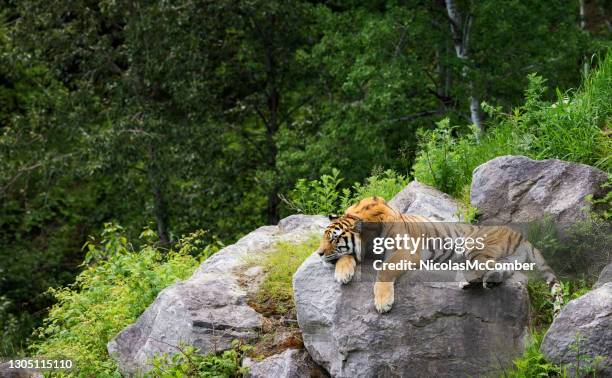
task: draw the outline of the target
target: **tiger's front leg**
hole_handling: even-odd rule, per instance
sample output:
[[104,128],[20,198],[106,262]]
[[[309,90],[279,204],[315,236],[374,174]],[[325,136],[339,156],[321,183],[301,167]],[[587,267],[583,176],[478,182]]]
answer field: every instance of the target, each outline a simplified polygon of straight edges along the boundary
[[353,277],[355,273],[355,269],[356,263],[355,258],[351,255],[346,255],[339,258],[335,266],[335,272],[334,276],[336,281],[342,284],[348,283]]
[[[403,270],[392,270],[384,269],[378,272],[377,281],[374,286],[374,302],[376,310],[380,313],[388,312],[391,309],[394,302],[394,281],[402,274],[406,272]],[[415,255],[403,250],[398,250],[389,258],[388,263],[396,264],[403,261],[412,262],[418,261],[419,255]]]

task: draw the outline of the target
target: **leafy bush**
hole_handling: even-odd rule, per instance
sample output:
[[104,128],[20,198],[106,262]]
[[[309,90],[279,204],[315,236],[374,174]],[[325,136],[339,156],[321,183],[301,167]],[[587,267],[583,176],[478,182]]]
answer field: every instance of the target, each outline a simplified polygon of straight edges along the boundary
[[264,271],[266,275],[259,289],[250,305],[254,307],[257,311],[265,315],[286,315],[294,311],[294,306],[292,280],[294,274],[305,259],[312,254],[318,245],[319,237],[313,237],[300,244],[285,242],[281,242],[274,246],[274,251],[266,256],[262,264]]
[[303,179],[298,180],[294,188],[290,193],[288,198],[283,198],[285,203],[295,212],[308,214],[322,214],[326,215],[336,213],[348,203],[351,195],[349,188],[341,189],[340,185],[343,181],[338,170],[334,168],[331,175],[322,175],[320,179],[310,181]]
[[499,109],[485,104],[485,109],[491,116],[494,124],[481,139],[477,138],[474,128],[463,134],[459,127],[451,126],[447,119],[440,121],[436,129],[420,133],[420,150],[413,168],[414,174],[418,180],[436,187],[445,192],[458,197],[470,186],[473,170],[479,165],[495,157],[510,154],[521,154],[536,159],[556,158],[596,166],[608,172],[612,172],[612,141],[605,135],[607,126],[612,118],[612,52],[601,61],[600,67],[585,80],[581,89],[577,92],[563,94],[557,90],[557,100],[554,104],[544,100],[543,95],[546,90],[544,79],[534,74],[528,76],[529,84],[525,94],[525,103],[508,116]]
[[235,348],[223,352],[219,354],[212,354],[204,355],[198,354],[198,350],[192,346],[177,346],[178,352],[171,355],[164,355],[155,357],[152,362],[153,368],[144,376],[159,378],[192,377],[234,377],[241,376],[242,371],[241,362],[242,354],[247,348],[235,346]]
[[371,176],[365,180],[364,184],[356,183],[350,188],[341,188],[341,184],[344,180],[339,176],[340,172],[334,168],[331,175],[323,175],[320,179],[308,181],[303,179],[299,180],[287,198],[283,197],[284,201],[290,209],[299,213],[328,215],[343,213],[346,208],[364,198],[374,196],[382,197],[389,200],[405,187],[408,179],[392,170],[375,170]]
[[544,357],[540,350],[541,343],[545,333],[544,331],[530,333],[523,355],[517,358],[513,361],[513,368],[507,371],[502,374],[503,377],[521,378],[542,377],[563,377],[567,376],[566,371],[562,368],[547,361]]
[[[51,309],[41,328],[37,332],[38,340],[30,347],[33,354],[50,357],[54,356],[72,359],[77,370],[67,375],[90,376],[119,376],[116,365],[107,353],[106,346],[107,342],[126,326],[134,322],[162,289],[191,275],[199,263],[200,256],[206,256],[212,253],[212,249],[199,247],[198,251],[193,250],[201,234],[195,234],[183,240],[178,251],[163,252],[150,243],[144,245],[139,251],[135,251],[124,235],[121,227],[107,223],[100,243],[86,243],[87,255],[85,269],[78,276],[75,283],[68,287],[49,290],[58,301]],[[141,237],[151,237],[155,235],[150,231],[145,231]]]
[[364,198],[376,196],[382,197],[386,200],[390,200],[407,185],[408,182],[406,177],[398,174],[392,170],[375,170],[372,175],[366,179],[364,184],[357,183],[351,188],[352,195],[350,201],[343,210],[350,205]]

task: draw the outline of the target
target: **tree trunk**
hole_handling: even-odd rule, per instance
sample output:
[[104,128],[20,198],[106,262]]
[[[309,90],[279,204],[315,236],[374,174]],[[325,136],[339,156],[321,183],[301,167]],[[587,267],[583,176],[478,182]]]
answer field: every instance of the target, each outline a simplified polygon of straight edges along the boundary
[[477,128],[481,135],[484,131],[484,126],[482,120],[482,112],[479,98],[476,90],[474,81],[470,74],[470,70],[468,65],[469,59],[469,53],[468,55],[470,31],[472,23],[472,16],[469,14],[464,22],[456,6],[454,0],[445,0],[446,8],[450,24],[452,37],[454,43],[456,56],[463,62],[462,73],[463,78],[468,81],[468,86],[470,94],[470,117],[472,122]]
[[[586,26],[587,25],[586,20],[586,9],[585,0],[579,0],[579,5],[580,27],[583,32],[587,33]],[[588,59],[586,55],[584,56],[583,57],[583,71],[582,73],[585,78],[588,75],[589,69]]]
[[438,83],[436,87],[436,96],[438,100],[438,106],[437,113],[444,116],[451,101],[450,95],[451,81],[451,70],[448,64],[444,64],[443,62],[450,53],[450,47],[448,41],[445,41],[444,44],[438,44],[436,51],[436,56],[437,66],[436,71],[438,78]]
[[[267,209],[266,213],[267,219],[267,224],[276,224],[279,220],[279,213],[278,209],[280,202],[278,195],[279,191],[279,186],[278,182],[276,165],[277,151],[275,140],[276,129],[270,126],[276,125],[275,122],[267,128],[267,136],[266,138],[268,146],[267,160],[267,164],[269,171],[274,172],[272,182],[267,195]],[[270,118],[274,118],[271,115]]]
[[[276,224],[279,220],[279,188],[278,173],[276,165],[277,161],[277,150],[275,137],[279,126],[279,116],[280,94],[277,87],[278,74],[277,69],[277,63],[274,54],[272,42],[268,39],[265,44],[266,48],[266,95],[267,117],[265,121],[266,130],[267,154],[267,166],[269,171],[273,173],[267,197],[267,224]],[[275,19],[272,17],[270,21],[273,26]]]
[[156,156],[154,147],[150,144],[148,149],[149,155],[149,160],[147,170],[150,185],[153,196],[154,204],[154,215],[156,222],[158,236],[161,244],[165,246],[170,245],[169,227],[167,206],[162,188],[163,180],[160,176],[156,167]]

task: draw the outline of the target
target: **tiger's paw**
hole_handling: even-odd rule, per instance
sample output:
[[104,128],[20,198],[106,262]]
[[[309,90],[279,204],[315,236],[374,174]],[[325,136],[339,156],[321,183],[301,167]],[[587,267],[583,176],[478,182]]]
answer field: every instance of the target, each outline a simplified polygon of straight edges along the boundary
[[336,262],[335,269],[334,278],[338,283],[345,284],[349,282],[354,277],[356,263],[354,258],[351,256],[343,256]]
[[484,274],[483,278],[482,283],[483,288],[488,289],[492,288],[499,285],[503,282],[503,276],[504,276],[503,272],[499,271],[489,271]]
[[380,313],[388,312],[391,308],[394,302],[394,286],[393,282],[376,282],[374,286],[374,298],[376,310]]

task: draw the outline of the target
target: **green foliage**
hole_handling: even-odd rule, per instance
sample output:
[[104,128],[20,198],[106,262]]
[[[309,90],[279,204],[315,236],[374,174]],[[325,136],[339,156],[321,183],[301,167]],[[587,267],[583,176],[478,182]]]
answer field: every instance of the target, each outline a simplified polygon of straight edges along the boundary
[[27,314],[21,314],[21,319],[11,311],[12,303],[5,297],[0,295],[0,356],[15,356],[20,354],[22,348],[26,346],[23,343],[27,336],[24,332],[24,327],[19,325],[27,319]]
[[356,183],[350,188],[341,188],[340,184],[344,180],[339,177],[340,172],[334,168],[331,175],[323,175],[320,179],[308,181],[303,179],[299,180],[294,188],[289,194],[288,198],[282,197],[290,209],[299,213],[328,215],[333,214],[341,214],[351,205],[366,197],[379,196],[388,201],[407,185],[406,177],[398,174],[392,170],[381,171],[383,170],[374,171],[372,175],[366,179],[364,183]]
[[[580,346],[581,340],[580,335],[576,335],[576,340],[572,343],[571,347],[575,355],[575,362],[561,366],[556,365],[546,360],[540,351],[540,347],[544,336],[553,319],[553,303],[548,285],[541,281],[530,281],[527,287],[529,292],[531,308],[531,329],[523,355],[513,361],[513,368],[502,373],[503,377],[523,378],[540,377],[563,377],[574,376],[575,371],[580,371],[579,376],[595,375],[595,369],[601,359],[588,356],[580,352]],[[564,304],[585,294],[590,290],[590,286],[584,281],[561,281],[563,300]]]
[[[554,310],[553,305],[553,299],[550,292],[550,289],[546,283],[542,281],[530,280],[527,288],[529,292],[531,307],[531,324],[534,329],[546,329],[552,323]],[[563,303],[566,304],[570,301],[579,297],[585,294],[590,290],[590,286],[582,279],[577,281],[564,281],[560,282],[562,287]]]
[[236,344],[234,348],[218,354],[208,354],[206,355],[198,354],[198,350],[191,346],[177,346],[178,353],[170,355],[163,355],[155,357],[152,362],[153,368],[144,377],[167,378],[183,377],[194,378],[222,378],[239,377],[245,372],[241,365],[242,354],[249,349],[246,346],[240,347]]
[[573,362],[559,366],[547,361],[544,356],[540,351],[541,344],[545,334],[545,330],[530,332],[524,354],[513,361],[513,368],[503,372],[500,376],[507,378],[557,377],[561,378],[572,377],[598,377],[597,371],[601,366],[602,356],[591,357],[581,352],[581,344],[584,340],[579,333],[575,335],[574,340],[570,346],[575,359]]
[[600,186],[605,192],[604,196],[600,198],[595,198],[591,195],[586,199],[592,202],[592,206],[591,211],[594,208],[598,210],[604,220],[608,221],[612,221],[612,176],[610,176],[606,182]]
[[266,256],[261,264],[266,275],[255,296],[253,304],[251,303],[258,311],[267,315],[286,315],[293,312],[295,307],[293,296],[292,278],[294,274],[305,259],[312,254],[317,247],[319,242],[319,238],[314,236],[303,243],[287,242],[281,242],[274,246],[274,249]]
[[415,177],[421,181],[433,185],[450,194],[458,196],[470,185],[472,172],[477,166],[495,157],[510,154],[526,155],[536,159],[556,158],[593,165],[609,172],[612,171],[612,163],[610,159],[612,148],[612,141],[604,135],[603,129],[609,124],[612,114],[612,53],[602,58],[598,68],[585,81],[581,89],[574,93],[563,94],[557,90],[557,100],[554,104],[544,100],[545,82],[539,75],[529,75],[529,84],[524,105],[518,108],[510,115],[503,115],[500,109],[489,106],[485,107],[496,121],[483,138],[478,139],[473,131],[462,134],[458,127],[451,127],[449,120],[440,121],[437,129],[421,132],[420,151],[413,169]]
[[72,373],[79,376],[117,376],[116,366],[106,351],[106,343],[126,326],[132,323],[153,300],[162,289],[179,280],[187,278],[199,264],[199,254],[186,253],[185,246],[179,251],[162,252],[152,244],[145,244],[136,252],[122,232],[122,228],[113,224],[107,224],[100,243],[87,243],[88,264],[72,286],[49,290],[57,302],[51,309],[43,325],[37,332],[38,339],[31,347],[32,353],[49,357],[56,356],[72,359],[77,369]]
[[469,186],[474,168],[483,163],[495,157],[510,154],[521,154],[523,144],[517,142],[517,137],[512,129],[500,127],[491,130],[481,139],[477,139],[477,131],[472,128],[470,132],[458,138],[453,135],[458,132],[458,127],[452,126],[447,118],[437,123],[437,128],[433,130],[420,132],[420,151],[413,167],[414,177],[420,181],[431,185],[443,191],[456,197],[461,197],[464,192],[469,192]]
[[598,355],[594,357],[583,353],[581,349],[584,338],[578,331],[574,336],[574,340],[570,346],[570,349],[574,355],[575,360],[572,362],[566,365],[566,367],[574,376],[585,377],[597,377],[597,372],[603,367],[602,363],[604,356]]
[[609,246],[612,242],[612,224],[602,216],[589,211],[589,215],[585,220],[580,220],[567,228],[560,230],[551,217],[547,217],[541,220],[527,224],[525,231],[528,240],[543,253],[547,261],[559,277],[563,279],[578,281],[586,281],[590,283],[594,283],[599,273],[612,257]]
[[348,203],[351,193],[349,189],[341,189],[340,185],[343,179],[339,177],[340,171],[334,168],[331,175],[322,175],[320,179],[310,181],[303,179],[298,180],[294,188],[289,195],[289,199],[284,198],[289,208],[299,213],[312,214],[332,214],[336,213]]
[[372,175],[365,180],[364,184],[356,183],[351,189],[352,195],[349,203],[344,204],[344,209],[362,199],[375,196],[382,197],[386,200],[390,200],[406,186],[408,182],[406,177],[399,174],[392,170],[375,170]]
[[545,333],[544,331],[530,333],[523,355],[513,361],[513,368],[502,373],[502,377],[522,378],[543,377],[567,377],[567,373],[565,369],[551,363],[546,360],[540,350],[541,343]]

